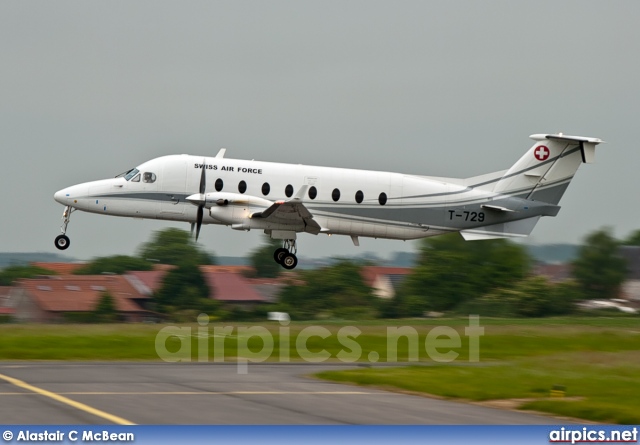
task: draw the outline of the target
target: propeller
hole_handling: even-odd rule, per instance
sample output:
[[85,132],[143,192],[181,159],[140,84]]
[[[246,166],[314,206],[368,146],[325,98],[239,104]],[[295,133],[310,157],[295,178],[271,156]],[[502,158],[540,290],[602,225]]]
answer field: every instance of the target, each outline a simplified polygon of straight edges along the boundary
[[206,199],[204,195],[206,187],[206,174],[205,161],[203,158],[202,174],[201,172],[200,185],[199,191],[202,200],[197,210],[196,233],[195,239],[197,243],[203,218],[203,212],[204,206]]
[[198,206],[197,210],[197,214],[196,223],[191,223],[191,236],[193,236],[194,226],[196,230],[195,236],[195,240],[198,240],[201,227],[203,219],[204,208],[206,201],[205,193],[206,185],[206,171],[205,160],[203,160],[202,169],[199,188],[199,194],[190,196],[185,199],[193,204]]

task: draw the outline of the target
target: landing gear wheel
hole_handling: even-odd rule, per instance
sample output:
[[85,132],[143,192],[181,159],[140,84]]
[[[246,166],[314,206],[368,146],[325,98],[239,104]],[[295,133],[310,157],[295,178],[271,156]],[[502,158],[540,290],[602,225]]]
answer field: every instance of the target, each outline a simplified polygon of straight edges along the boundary
[[279,248],[275,250],[274,255],[274,259],[276,263],[281,264],[282,264],[283,258],[290,252],[286,249],[284,248]]
[[286,269],[290,270],[294,269],[297,265],[298,261],[296,255],[289,253],[283,257],[281,265]]
[[70,239],[65,235],[60,235],[55,238],[55,239],[54,243],[57,249],[61,250],[65,250],[69,247],[70,243]]
[[61,228],[62,234],[56,237],[54,243],[57,249],[62,250],[66,250],[70,245],[70,241],[66,234],[67,227],[69,223],[71,213],[76,210],[70,206],[65,206],[62,217],[63,222]]

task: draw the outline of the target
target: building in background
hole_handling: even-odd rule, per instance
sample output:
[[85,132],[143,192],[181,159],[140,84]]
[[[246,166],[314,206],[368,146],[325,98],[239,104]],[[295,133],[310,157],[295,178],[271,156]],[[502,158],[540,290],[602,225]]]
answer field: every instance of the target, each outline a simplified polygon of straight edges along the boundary
[[11,307],[9,298],[12,287],[8,286],[0,286],[0,317],[4,318],[7,317],[12,317],[14,313],[14,309]]
[[125,276],[111,275],[88,275],[80,276],[67,275],[18,280],[12,288],[9,298],[9,305],[14,311],[13,315],[16,321],[47,323],[67,321],[68,314],[87,314],[95,312],[102,297],[109,294],[112,298],[115,309],[122,320],[132,322],[142,321],[151,314],[144,306],[151,299],[151,295],[139,292],[129,281]]
[[374,296],[384,299],[390,299],[394,298],[399,288],[407,277],[412,272],[412,268],[392,267],[370,266],[366,266],[361,269],[361,274],[365,284],[372,288]]

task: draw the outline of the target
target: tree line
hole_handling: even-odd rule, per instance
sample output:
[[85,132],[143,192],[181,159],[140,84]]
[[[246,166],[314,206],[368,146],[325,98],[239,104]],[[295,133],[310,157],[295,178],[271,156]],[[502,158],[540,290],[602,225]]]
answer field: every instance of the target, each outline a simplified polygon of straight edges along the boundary
[[[330,267],[314,270],[303,270],[283,288],[276,303],[262,307],[254,312],[228,310],[211,298],[212,292],[200,270],[199,265],[215,264],[215,257],[198,246],[187,231],[171,228],[154,233],[152,238],[141,246],[136,256],[120,255],[95,259],[77,270],[77,274],[123,273],[134,270],[151,270],[157,263],[175,266],[167,272],[148,309],[178,321],[189,321],[202,311],[219,318],[238,319],[263,318],[268,310],[289,312],[294,319],[342,318],[356,319],[415,317],[430,313],[449,313],[533,317],[569,314],[575,310],[575,302],[582,299],[616,298],[628,272],[626,262],[620,255],[620,245],[640,246],[640,229],[624,240],[616,240],[608,228],[595,231],[587,236],[572,265],[572,280],[562,283],[552,283],[541,277],[531,276],[533,261],[524,247],[504,239],[466,242],[457,233],[422,240],[416,265],[397,290],[394,297],[386,300],[375,297],[362,278],[361,268],[368,264],[349,260],[340,260]],[[271,258],[277,242],[267,238],[265,243],[254,250],[249,258],[254,270],[254,276],[275,277],[283,270]],[[8,285],[17,279],[52,273],[43,269],[30,266],[12,266],[0,271],[0,284]],[[104,295],[95,316],[102,321],[117,320],[109,295]]]
[[577,310],[576,301],[592,299],[611,299],[619,296],[621,286],[627,276],[627,265],[620,253],[620,246],[640,246],[640,229],[624,240],[616,240],[608,227],[589,234],[579,248],[577,257],[571,264],[571,279],[560,283],[553,283],[542,277],[532,275],[534,261],[523,246],[504,239],[466,242],[457,233],[422,240],[416,265],[397,290],[393,298],[385,300],[374,297],[358,272],[361,265],[348,261],[339,262],[331,267],[313,271],[302,271],[299,276],[301,283],[289,285],[280,295],[280,309],[291,313],[294,318],[388,318],[419,317],[430,314],[474,314],[503,317],[539,317],[571,314]]

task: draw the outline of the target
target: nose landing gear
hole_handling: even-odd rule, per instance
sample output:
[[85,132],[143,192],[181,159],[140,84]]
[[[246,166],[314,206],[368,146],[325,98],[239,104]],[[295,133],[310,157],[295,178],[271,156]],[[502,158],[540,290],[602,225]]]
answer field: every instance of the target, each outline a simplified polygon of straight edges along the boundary
[[278,248],[274,253],[274,260],[279,264],[286,269],[290,270],[294,269],[297,265],[298,261],[296,255],[297,251],[296,240],[294,239],[285,239],[283,248]]
[[70,206],[65,206],[62,217],[63,222],[61,228],[62,234],[56,237],[54,243],[55,247],[60,250],[65,250],[69,247],[70,243],[70,239],[66,236],[66,232],[67,226],[69,222],[71,213],[76,210]]
[[70,243],[70,239],[65,235],[64,234],[56,237],[54,243],[56,247],[60,250],[65,250],[69,247]]

